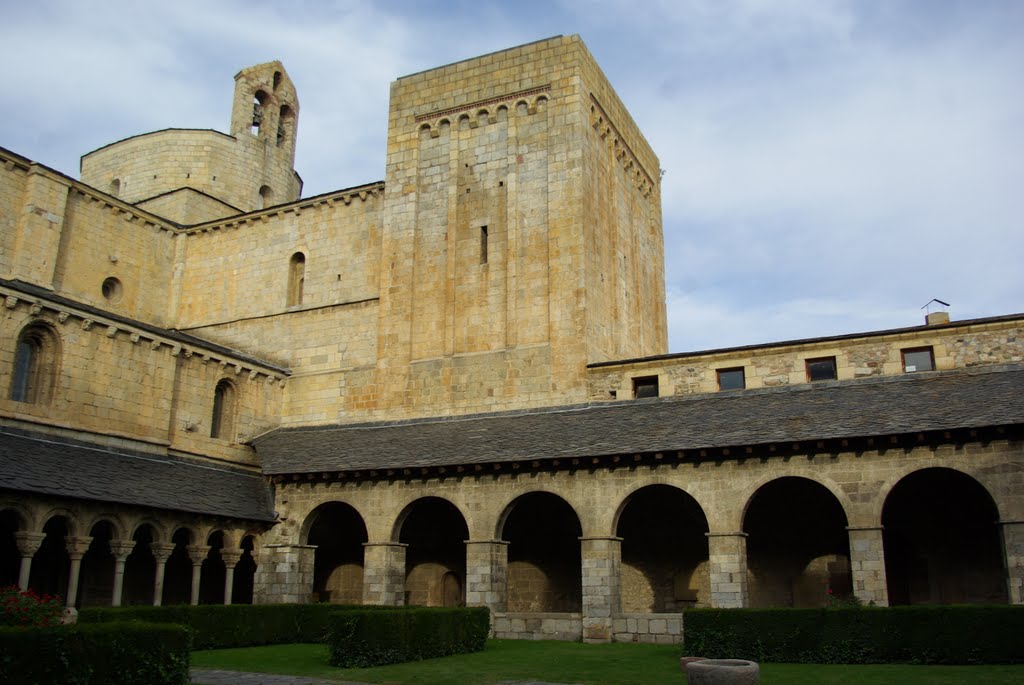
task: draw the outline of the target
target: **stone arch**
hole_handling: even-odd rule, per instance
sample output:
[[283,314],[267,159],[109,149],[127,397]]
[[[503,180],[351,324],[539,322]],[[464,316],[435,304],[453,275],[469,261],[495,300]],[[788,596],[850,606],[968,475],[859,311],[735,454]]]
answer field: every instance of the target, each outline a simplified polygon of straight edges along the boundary
[[116,526],[110,516],[96,516],[86,529],[92,539],[87,550],[82,558],[79,579],[78,606],[109,606],[112,602],[115,564],[115,558],[112,552],[111,541],[119,538]]
[[651,613],[676,612],[698,605],[708,606],[710,601],[709,550],[708,540],[709,524],[704,511],[696,499],[680,488],[667,484],[651,484],[633,490],[620,504],[616,517],[615,535],[621,539],[621,590],[622,610],[627,613]]
[[122,601],[122,605],[148,605],[153,603],[154,583],[157,563],[152,551],[151,545],[162,541],[161,532],[155,522],[144,521],[137,524],[132,531],[131,539],[136,543],[125,561]]
[[118,197],[120,193],[121,187],[121,182],[119,178],[115,178],[111,180],[108,188],[108,192],[111,196]]
[[470,118],[468,114],[461,114],[458,119],[458,126],[459,130],[467,130],[470,125]]
[[36,518],[33,512],[29,508],[18,502],[12,501],[0,501],[0,513],[9,512],[14,517],[17,526],[16,531],[36,531]]
[[762,485],[752,495],[745,505],[742,530],[747,536],[747,554],[749,601],[751,607],[818,607],[828,605],[832,598],[845,598],[853,595],[849,558],[848,517],[836,495],[819,481],[802,476],[787,475],[773,479]]
[[426,139],[432,137],[433,130],[430,123],[423,123],[418,129],[421,139]]
[[488,110],[485,108],[481,108],[483,109],[478,110],[476,117],[478,126],[484,126],[488,124],[490,115]]
[[67,529],[67,536],[74,536],[81,535],[83,530],[77,514],[71,510],[64,507],[56,506],[48,509],[44,510],[36,521],[42,524],[38,532],[45,532],[46,525],[54,518],[64,518]]
[[315,545],[314,562],[313,595],[319,601],[343,604],[362,604],[362,596],[364,560],[364,543],[369,541],[364,517],[351,505],[340,500],[321,503],[308,514],[301,527],[300,538],[302,544]]
[[506,121],[509,113],[509,109],[507,105],[502,104],[497,107],[496,112],[496,117],[498,121]]
[[438,123],[437,128],[439,135],[447,136],[450,132],[452,124],[448,118],[442,118]]
[[549,98],[545,95],[541,94],[536,97],[534,101],[534,107],[539,110],[543,110],[547,106],[549,102]]
[[59,334],[49,323],[39,320],[34,320],[22,328],[17,337],[15,352],[8,397],[14,401],[42,405],[49,404],[53,398],[61,361],[61,342]]
[[294,136],[293,127],[293,123],[295,115],[293,108],[287,104],[283,104],[279,109],[278,126],[276,134],[276,145],[280,147],[287,141],[290,135]]
[[887,493],[881,517],[889,602],[894,605],[925,603],[1006,603],[1007,597],[997,505],[988,489],[972,476],[954,468],[928,467],[915,470],[901,478]]
[[257,537],[255,533],[246,533],[239,542],[239,547],[242,551],[242,555],[235,567],[233,580],[232,599],[232,604],[253,604],[254,581],[256,569]]
[[517,496],[504,510],[499,520],[498,539],[508,540],[508,610],[512,612],[580,612],[582,605],[581,564],[580,539],[582,527],[577,511],[562,497],[547,491],[535,490]]
[[141,528],[148,527],[151,532],[152,537],[151,542],[162,543],[168,542],[170,540],[166,526],[155,518],[146,516],[135,521],[130,527],[132,540],[135,538]]
[[[899,466],[878,488],[876,496],[872,503],[871,508],[872,519],[868,525],[881,525],[881,521],[886,502],[894,487],[908,476],[923,469],[920,463],[914,463]],[[987,485],[974,472],[955,464],[944,464],[942,468],[959,473],[978,482],[991,494],[991,488]],[[999,502],[992,498],[1001,518],[1003,514],[999,507]]]
[[127,527],[121,517],[115,514],[107,513],[97,513],[84,519],[85,523],[82,529],[89,531],[98,524],[106,522],[111,528],[111,539],[126,539],[127,535]]
[[42,519],[43,523],[41,532],[46,535],[34,556],[31,568],[29,587],[39,593],[66,597],[70,568],[70,557],[67,551],[67,538],[73,535],[75,530],[73,519],[69,513],[62,512],[58,513],[52,510]]
[[406,573],[405,605],[440,606],[460,606],[465,604],[466,551],[465,542],[469,537],[469,529],[464,514],[455,504],[444,498],[430,496],[418,498],[404,507],[396,520],[393,539],[405,545]]
[[165,567],[165,574],[162,604],[186,604],[190,602],[191,596],[192,574],[192,561],[187,547],[195,543],[198,539],[194,530],[187,526],[178,526],[173,531],[169,539],[174,548],[167,560]]
[[503,532],[508,518],[514,510],[518,501],[524,497],[538,493],[551,495],[565,502],[580,525],[583,535],[603,535],[604,531],[585,528],[585,520],[580,509],[572,503],[571,493],[562,488],[550,484],[546,486],[531,484],[513,491],[508,497],[508,501],[498,514],[493,529],[487,529],[487,535],[493,535],[496,540],[503,540]]
[[252,102],[253,111],[250,131],[253,135],[258,137],[260,135],[265,116],[265,108],[269,101],[269,96],[262,90],[257,90],[253,95],[253,104]]
[[525,99],[519,99],[515,104],[516,115],[527,115],[529,111],[529,105]]
[[209,547],[205,558],[202,563],[200,578],[199,603],[204,604],[223,604],[225,599],[226,565],[220,553],[228,544],[228,537],[224,530],[218,528],[209,532],[205,540],[205,545]]
[[826,489],[836,500],[842,508],[845,517],[849,520],[855,507],[848,495],[835,480],[816,472],[812,473],[799,469],[789,469],[784,472],[777,470],[771,470],[752,481],[741,495],[744,504],[742,508],[734,509],[735,519],[722,521],[725,527],[721,530],[742,530],[743,523],[746,518],[748,509],[755,495],[766,485],[778,479],[788,477],[809,480]]

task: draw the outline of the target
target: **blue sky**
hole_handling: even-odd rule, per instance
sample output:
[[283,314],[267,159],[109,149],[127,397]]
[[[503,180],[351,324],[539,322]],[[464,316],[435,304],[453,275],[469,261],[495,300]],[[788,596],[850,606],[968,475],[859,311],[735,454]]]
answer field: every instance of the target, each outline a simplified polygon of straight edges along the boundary
[[76,177],[79,155],[118,139],[163,127],[227,129],[234,75],[243,66],[281,58],[296,84],[301,104],[297,165],[308,195],[383,179],[388,87],[397,76],[550,36],[580,33],[661,159],[670,349],[676,352],[919,324],[932,297],[949,301],[954,319],[1024,312],[1024,0],[682,0],[547,2],[265,2],[253,0],[160,3],[0,0],[0,42],[9,58],[0,95],[0,145]]

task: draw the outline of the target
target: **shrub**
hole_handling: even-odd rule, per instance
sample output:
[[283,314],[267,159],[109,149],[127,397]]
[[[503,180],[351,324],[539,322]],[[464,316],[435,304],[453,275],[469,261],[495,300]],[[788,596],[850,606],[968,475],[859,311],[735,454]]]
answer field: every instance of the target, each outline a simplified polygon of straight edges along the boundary
[[408,608],[385,611],[349,610],[332,614],[329,619],[328,645],[331,665],[342,667],[364,667],[424,659],[483,650],[489,630],[489,612],[486,607],[472,608]]
[[208,649],[294,643],[322,643],[326,640],[328,615],[346,607],[329,604],[294,604],[240,605],[192,605],[83,608],[79,614],[79,621],[87,623],[133,620],[161,623],[174,623],[184,625],[193,630],[193,648]]
[[1024,642],[1018,638],[1024,633],[1024,607],[1006,606],[909,606],[888,608],[795,609],[697,609],[684,612],[684,652],[712,658],[738,658],[770,662],[815,663],[930,663],[936,664],[1024,663]]
[[24,591],[15,586],[0,587],[0,626],[39,627],[45,627],[60,624],[64,608],[60,598],[46,594],[39,595],[31,589]]
[[189,681],[190,643],[188,630],[181,626],[160,625],[131,622],[37,628],[0,628],[0,682],[46,685],[135,685],[142,683],[157,685],[183,685]]

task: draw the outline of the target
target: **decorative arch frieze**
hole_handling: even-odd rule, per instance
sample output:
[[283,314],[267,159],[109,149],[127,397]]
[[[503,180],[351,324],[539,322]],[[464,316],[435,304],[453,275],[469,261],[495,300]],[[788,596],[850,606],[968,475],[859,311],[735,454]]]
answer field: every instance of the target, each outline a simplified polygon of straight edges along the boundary
[[416,115],[414,119],[421,136],[440,137],[443,128],[451,125],[454,120],[457,127],[472,129],[496,123],[511,111],[515,111],[519,114],[531,115],[543,109],[550,100],[550,84],[535,88],[525,90],[442,110]]

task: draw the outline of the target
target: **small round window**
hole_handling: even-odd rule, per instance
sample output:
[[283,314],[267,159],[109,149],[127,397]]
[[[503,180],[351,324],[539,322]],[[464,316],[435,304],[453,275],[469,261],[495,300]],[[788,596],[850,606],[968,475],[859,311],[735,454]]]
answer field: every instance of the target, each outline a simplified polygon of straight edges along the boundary
[[116,277],[107,277],[102,284],[102,293],[104,298],[109,301],[115,303],[121,300],[122,294],[122,284]]

